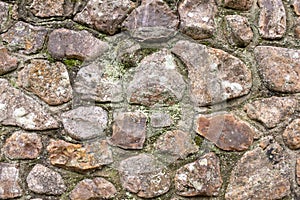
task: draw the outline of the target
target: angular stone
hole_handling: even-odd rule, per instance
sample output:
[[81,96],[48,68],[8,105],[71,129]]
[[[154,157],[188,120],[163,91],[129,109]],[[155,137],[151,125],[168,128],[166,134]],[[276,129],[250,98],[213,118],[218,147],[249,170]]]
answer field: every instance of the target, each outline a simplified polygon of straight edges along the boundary
[[130,14],[125,21],[124,20],[123,26],[128,29],[137,29],[145,27],[163,27],[171,29],[176,29],[178,25],[179,21],[178,18],[168,6],[168,5],[161,0],[143,0],[141,5],[133,11]]
[[175,130],[173,131],[168,131],[158,138],[155,144],[154,143],[155,149],[155,153],[158,153],[160,158],[165,158],[164,160],[171,163],[175,160],[181,159],[185,159],[188,155],[194,153],[198,151],[198,147],[194,142],[192,138],[190,133],[179,130]]
[[299,16],[300,16],[300,0],[293,0],[291,5],[293,8],[295,13]]
[[218,196],[221,187],[223,183],[220,170],[220,165],[219,158],[213,153],[208,153],[199,158],[198,160],[192,163],[187,164],[177,170],[175,176],[175,188],[178,195],[190,197],[193,196]]
[[46,29],[42,27],[33,26],[27,23],[20,21],[13,26],[5,33],[1,35],[4,42],[8,43],[7,44],[8,49],[12,51],[20,51],[21,53],[28,54],[36,53],[43,48],[43,47],[47,33],[47,29]]
[[129,191],[137,194],[137,196],[145,198],[153,198],[161,195],[165,193],[169,190],[171,184],[170,181],[170,177],[166,171],[166,168],[151,155],[145,154],[141,154],[136,156],[131,157],[124,160],[120,163],[119,171],[120,175],[120,180],[123,187],[124,188]]
[[262,38],[269,39],[281,39],[286,31],[286,14],[284,6],[282,2],[282,0],[258,0],[258,4],[260,8],[259,25],[259,33],[261,34]]
[[104,140],[95,142],[80,144],[74,144],[66,142],[62,140],[51,140],[49,146],[48,144],[47,150],[49,153],[49,157],[51,164],[57,166],[68,169],[72,169],[76,171],[82,171],[100,168],[104,165],[109,164],[113,162],[112,158],[112,154],[106,141]]
[[232,114],[220,114],[215,116],[210,117],[200,116],[196,119],[196,132],[212,142],[221,149],[230,151],[234,150],[237,151],[241,151],[245,150],[249,148],[253,142],[253,140],[255,133],[253,129],[248,125],[244,122],[238,119]]
[[297,100],[291,97],[272,97],[270,98],[266,98],[254,101],[255,102],[250,103],[245,106],[245,111],[246,111],[249,118],[260,121],[261,122],[268,128],[274,128],[280,123],[285,120],[292,115],[295,111],[298,105]]
[[17,5],[14,5],[10,4],[0,1],[0,33],[4,32],[11,26],[13,22],[12,17],[14,17],[16,15]]
[[1,112],[0,121],[2,125],[7,125],[18,126],[26,130],[43,130],[59,128],[59,123],[53,118],[49,112],[36,101],[19,90],[16,89],[11,86],[6,79],[0,79],[0,110]]
[[20,86],[31,92],[32,92],[38,96],[44,101],[50,105],[59,105],[69,101],[72,99],[72,89],[69,78],[68,72],[64,64],[59,62],[51,63],[49,61],[40,59],[35,59],[30,61],[30,63],[26,64],[24,68],[19,72],[18,77],[18,82]]
[[265,86],[269,89],[274,91],[281,92],[295,93],[300,92],[300,50],[295,50],[286,48],[266,46],[257,46],[254,51],[257,63],[258,63],[258,68]]
[[152,127],[157,128],[161,128],[171,126],[173,124],[173,120],[172,120],[170,115],[166,113],[162,112],[155,112],[150,115],[150,122]]
[[98,178],[90,179],[85,179],[79,182],[71,192],[69,196],[71,200],[82,200],[101,199],[110,199],[114,197],[117,192],[116,188],[115,187],[112,183],[108,181],[103,178],[97,177]]
[[66,58],[84,60],[91,60],[103,54],[108,48],[108,44],[96,38],[90,33],[86,31],[75,31],[61,28],[63,29],[57,29],[51,32],[49,36],[48,49],[51,56],[56,59],[61,59]]
[[225,0],[224,4],[225,6],[226,7],[238,10],[245,11],[251,9],[251,8],[253,4],[253,0],[238,0],[240,1],[232,0]]
[[230,177],[230,181],[225,195],[225,200],[248,199],[265,199],[266,197],[269,199],[281,199],[286,196],[290,195],[290,190],[289,175],[282,173],[289,173],[290,169],[286,167],[282,157],[283,156],[282,147],[276,143],[270,145],[264,150],[259,147],[245,153],[241,159],[236,165],[232,172]]
[[215,24],[214,19],[218,11],[217,6],[214,0],[185,0],[179,5],[178,10],[179,14],[181,23],[180,24],[180,30],[185,34],[197,40],[198,39],[203,39],[207,38],[212,37],[213,34],[215,30]]
[[285,142],[286,145],[291,149],[295,150],[300,148],[300,119],[294,119],[291,124],[288,125],[283,134],[283,138]]
[[164,49],[144,58],[139,65],[135,70],[135,73],[133,78],[126,89],[127,98],[130,103],[139,104],[150,106],[157,104],[164,104],[171,105],[179,101],[182,97],[184,93],[186,87],[185,82],[182,76],[178,71],[178,66],[176,62],[175,58],[168,50]]
[[93,63],[81,68],[77,74],[75,82],[75,90],[80,96],[80,98],[87,100],[93,100],[97,102],[119,102],[123,100],[123,94],[122,81],[118,78],[109,76],[110,65],[105,65],[105,63]]
[[110,141],[112,144],[125,149],[142,149],[145,141],[146,135],[146,123],[147,119],[145,115],[143,113],[139,112],[123,112],[125,113],[119,112],[121,113],[117,113],[114,115],[113,132]]
[[112,35],[116,33],[120,27],[120,25],[135,6],[135,4],[129,0],[90,0],[82,11],[75,16],[74,21],[81,23],[87,24],[89,27],[94,28],[99,31]]
[[230,44],[237,45],[237,46],[244,47],[246,46],[252,41],[253,37],[253,32],[251,28],[247,18],[239,15],[228,15],[225,17],[227,28],[227,38]]
[[14,70],[17,68],[18,61],[16,57],[10,55],[5,47],[0,47],[0,75],[2,75]]
[[41,139],[36,133],[29,133],[22,131],[18,131],[14,133],[6,140],[2,150],[4,153],[4,155],[10,159],[33,159],[37,158],[40,154],[43,147]]
[[298,185],[300,185],[300,158],[298,158],[296,162],[296,171],[295,169],[296,173],[296,180]]
[[66,186],[63,179],[60,174],[40,164],[36,164],[33,168],[28,175],[26,179],[28,186],[29,189],[35,193],[53,195],[61,195],[66,190]]
[[187,67],[190,89],[189,89],[191,99],[196,105],[201,106],[209,105],[221,102],[230,99],[242,96],[249,93],[252,86],[252,79],[251,72],[241,60],[221,50],[207,47],[203,45],[186,41],[180,41],[173,47],[172,52],[176,54],[183,62]]
[[19,169],[13,164],[4,163],[0,163],[0,198],[3,199],[10,199],[22,196],[22,190],[19,183],[20,182],[19,177]]
[[64,127],[66,131],[72,138],[80,140],[85,140],[94,138],[99,137],[99,138],[103,138],[106,136],[104,131],[107,127],[108,119],[108,115],[107,111],[100,107],[94,106],[91,106],[87,107],[79,107],[69,111],[62,114],[62,120]]

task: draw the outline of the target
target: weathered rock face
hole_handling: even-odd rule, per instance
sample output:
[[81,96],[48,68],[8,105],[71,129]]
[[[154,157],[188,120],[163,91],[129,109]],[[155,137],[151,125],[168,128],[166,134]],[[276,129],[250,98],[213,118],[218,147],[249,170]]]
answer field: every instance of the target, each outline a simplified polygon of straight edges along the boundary
[[166,104],[170,105],[175,103],[179,101],[182,97],[185,90],[185,82],[181,74],[177,71],[178,67],[174,57],[171,53],[166,50],[162,50],[162,51],[152,54],[143,59],[139,65],[136,69],[133,79],[129,84],[127,88],[127,98],[130,103],[139,104],[150,106],[157,104]]
[[234,115],[230,114],[221,114],[211,117],[199,116],[196,120],[196,132],[203,136],[207,139],[213,142],[215,145],[224,150],[233,150],[240,151],[248,149],[251,144],[252,144],[254,135],[254,130],[248,125],[242,121],[237,119]]
[[266,39],[277,39],[282,38],[286,30],[286,14],[284,6],[282,2],[282,0],[258,0],[258,4],[260,8],[259,25],[259,31],[262,37]]
[[300,158],[298,158],[296,162],[296,171],[295,169],[296,173],[296,180],[298,185],[300,185]]
[[110,137],[110,141],[112,144],[125,149],[142,149],[145,141],[146,135],[146,123],[147,119],[145,115],[143,113],[139,112],[125,112],[123,113],[119,112],[121,113],[116,113],[114,117],[113,129],[113,133],[111,139]]
[[180,30],[185,34],[193,38],[194,39],[202,39],[211,37],[213,34],[215,29],[215,25],[214,18],[217,13],[217,8],[216,4],[214,0],[200,0],[202,1],[194,0],[185,0],[179,5],[178,10],[179,14],[181,23],[180,24]]
[[33,26],[27,23],[23,22],[19,21],[21,22],[18,22],[13,26],[5,33],[1,35],[3,40],[3,41],[8,43],[7,46],[9,50],[14,51],[19,51],[25,54],[37,53],[38,51],[42,49],[47,33],[47,29],[46,29],[42,27]]
[[291,5],[293,8],[295,13],[299,16],[300,16],[300,1],[298,0],[293,0]]
[[252,41],[253,37],[253,32],[251,28],[247,18],[239,15],[228,15],[225,17],[227,28],[227,38],[230,43],[237,46],[244,47],[246,46]]
[[19,170],[15,165],[6,163],[0,163],[0,192],[1,190],[0,197],[2,199],[10,199],[22,196],[22,190],[19,183]]
[[173,120],[172,120],[170,115],[167,113],[159,112],[155,112],[150,115],[150,123],[152,127],[157,128],[161,128],[170,126],[173,122]]
[[100,138],[104,138],[105,136],[105,132],[104,132],[107,127],[108,120],[108,116],[107,111],[106,111],[100,107],[92,106],[88,106],[90,107],[79,107],[72,110],[66,112],[62,114],[62,119],[63,125],[67,133],[73,138],[79,140],[85,140],[94,138],[98,137]]
[[252,0],[238,0],[240,1],[232,0],[225,0],[224,5],[229,8],[245,11],[251,9],[252,6],[254,1]]
[[81,200],[100,199],[110,199],[114,197],[117,192],[116,188],[115,187],[112,183],[108,181],[103,178],[97,177],[98,178],[90,179],[85,179],[79,182],[71,192],[69,196],[71,200]]
[[86,31],[76,31],[65,29],[56,29],[50,33],[49,38],[48,46],[48,50],[51,56],[56,59],[71,58],[82,60],[91,60],[103,54],[108,48],[108,44],[96,38],[90,33]]
[[203,45],[186,41],[181,41],[176,44],[172,50],[184,63],[187,67],[189,80],[190,92],[191,100],[197,105],[202,106],[220,102],[247,94],[252,86],[251,73],[250,71],[241,60],[221,50],[209,48]]
[[51,140],[49,145],[47,146],[47,150],[49,153],[49,157],[51,164],[57,166],[68,169],[72,169],[76,171],[82,171],[94,169],[101,168],[101,166],[109,164],[113,162],[112,158],[112,154],[110,150],[106,141],[104,140],[95,142],[85,143],[84,145],[80,144],[74,144],[66,142],[62,140]]
[[289,170],[280,167],[285,164],[282,160],[283,152],[281,147],[277,144],[272,144],[263,150],[259,147],[245,153],[241,159],[233,170],[231,175],[229,184],[225,197],[226,200],[247,199],[253,199],[257,200],[266,198],[271,199],[281,199],[286,196],[290,194],[290,185],[288,176],[281,173],[283,171],[288,172]]
[[26,130],[42,130],[59,128],[58,122],[53,118],[49,112],[36,101],[19,90],[16,89],[11,86],[6,79],[0,79],[0,107],[1,115],[0,120],[2,125],[7,125],[18,126]]
[[75,82],[75,90],[80,96],[80,98],[87,100],[93,100],[97,102],[119,102],[123,100],[123,94],[122,81],[118,78],[113,77],[109,77],[109,66],[106,66],[105,63],[93,63],[80,69],[77,75]]
[[170,186],[170,178],[165,169],[163,165],[155,160],[155,158],[151,155],[145,154],[142,154],[123,160],[120,164],[119,170],[121,183],[124,188],[129,191],[135,193],[140,197],[147,198],[151,198],[159,196],[165,193],[169,190]]
[[296,99],[295,98],[287,97],[270,97],[272,98],[267,98],[255,101],[246,105],[245,107],[245,111],[246,111],[249,118],[257,120],[261,122],[268,128],[272,128],[276,127],[279,123],[285,120],[292,115],[297,107],[298,104]]
[[175,185],[176,193],[180,195],[189,197],[194,196],[217,196],[222,185],[222,180],[220,170],[220,165],[218,157],[213,153],[208,153],[199,158],[198,160],[192,163],[185,165],[176,171],[175,180]]
[[23,131],[19,131],[14,133],[6,140],[2,150],[4,153],[4,155],[10,159],[34,159],[38,157],[41,152],[43,146],[42,143],[40,136],[39,136],[35,133],[28,133]]
[[96,30],[104,32],[110,35],[112,35],[116,33],[120,27],[120,25],[126,17],[135,6],[135,4],[129,0],[90,0],[82,11],[75,16],[74,20],[82,23],[86,24],[92,28],[95,28]]
[[168,6],[168,5],[161,0],[143,0],[141,6],[140,6],[130,13],[130,14],[124,22],[123,25],[126,29],[136,29],[146,27],[163,27],[167,28],[174,29],[178,26],[179,20],[178,22],[178,18]]
[[26,179],[28,186],[30,190],[36,193],[42,194],[59,195],[63,193],[66,189],[66,186],[60,174],[40,164],[36,164],[33,168],[28,175]]
[[51,63],[47,60],[35,59],[30,61],[24,68],[24,69],[20,71],[18,75],[18,79],[19,85],[28,90],[32,92],[38,96],[43,100],[50,105],[58,105],[62,104],[71,100],[72,96],[72,90],[67,69],[63,64],[59,62]]
[[290,149],[294,149],[295,150],[300,148],[300,119],[295,119],[292,123],[288,125],[288,126],[285,130],[283,134],[283,138],[286,144]]
[[264,83],[268,89],[280,92],[284,92],[295,93],[300,91],[300,64],[299,66],[300,58],[300,51],[296,50],[278,47],[264,46],[257,46],[254,51],[260,72]]
[[6,74],[7,73],[16,69],[17,67],[18,62],[16,57],[10,55],[8,52],[7,48],[3,47],[0,47],[0,75]]
[[12,5],[1,1],[0,4],[0,33],[4,32],[12,25],[13,21],[14,20],[10,19],[16,15],[17,5]]

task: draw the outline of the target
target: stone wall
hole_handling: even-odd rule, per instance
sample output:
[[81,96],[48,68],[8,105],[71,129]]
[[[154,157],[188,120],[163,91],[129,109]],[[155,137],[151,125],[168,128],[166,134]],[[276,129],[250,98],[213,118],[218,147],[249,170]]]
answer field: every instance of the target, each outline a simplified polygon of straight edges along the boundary
[[300,0],[274,0],[146,0],[140,1],[114,0],[0,0],[0,119],[1,125],[0,138],[0,199],[69,199],[74,200],[97,199],[201,199],[235,200],[240,199],[300,199],[300,114],[299,110],[300,70]]

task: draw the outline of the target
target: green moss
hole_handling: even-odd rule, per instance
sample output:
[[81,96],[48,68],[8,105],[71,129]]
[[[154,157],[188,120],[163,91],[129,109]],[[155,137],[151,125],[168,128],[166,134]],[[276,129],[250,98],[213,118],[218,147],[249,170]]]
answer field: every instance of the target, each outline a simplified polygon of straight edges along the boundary
[[76,67],[82,65],[83,62],[79,60],[75,59],[63,59],[63,63],[68,67],[66,68],[72,69],[70,68]]
[[181,118],[182,112],[182,108],[180,104],[175,104],[173,105],[172,105],[167,108],[168,112],[170,115],[175,125]]
[[126,68],[137,67],[138,63],[145,57],[153,53],[158,51],[158,49],[152,48],[146,48],[137,51],[133,53],[128,53],[124,54],[121,58],[121,62],[124,66]]

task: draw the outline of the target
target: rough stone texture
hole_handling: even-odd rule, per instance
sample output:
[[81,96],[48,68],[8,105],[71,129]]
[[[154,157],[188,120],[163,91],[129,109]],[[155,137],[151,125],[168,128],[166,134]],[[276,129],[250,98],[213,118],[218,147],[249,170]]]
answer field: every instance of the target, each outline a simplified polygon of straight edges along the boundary
[[69,101],[72,99],[72,89],[69,78],[68,72],[64,64],[59,62],[51,63],[47,60],[35,59],[30,61],[30,63],[26,64],[24,68],[19,72],[18,77],[18,82],[20,86],[31,92],[32,92],[38,96],[43,100],[50,105],[59,105]]
[[94,138],[98,137],[99,138],[104,138],[105,136],[105,132],[104,132],[107,127],[108,119],[108,113],[103,108],[95,106],[90,106],[88,107],[79,107],[72,110],[66,112],[62,114],[62,119],[63,125],[67,133],[73,138],[79,140],[85,140]]
[[152,127],[157,128],[161,128],[171,126],[173,122],[173,120],[172,120],[170,115],[166,113],[162,112],[155,112],[150,115],[150,123]]
[[285,120],[292,115],[297,107],[298,104],[296,99],[295,98],[287,97],[272,97],[270,98],[266,98],[254,101],[254,102],[247,104],[244,108],[249,118],[262,122],[267,128],[274,128],[280,123]]
[[254,135],[255,133],[249,125],[242,121],[237,119],[234,115],[230,114],[220,114],[213,117],[200,116],[196,118],[196,132],[198,133],[207,139],[213,142],[215,145],[224,150],[231,150],[242,151],[248,149],[251,144],[252,144]]
[[22,53],[27,54],[36,53],[40,50],[42,49],[47,33],[47,29],[42,27],[33,26],[27,23],[19,21],[13,26],[5,33],[1,35],[3,40],[3,41],[8,43],[7,46],[9,50],[14,51],[19,51]]
[[0,109],[1,113],[0,121],[2,125],[7,125],[18,126],[26,130],[39,130],[54,129],[59,127],[58,122],[53,118],[49,112],[36,101],[19,90],[16,89],[11,86],[6,79],[0,79]]
[[115,187],[112,183],[108,181],[103,178],[97,177],[98,178],[90,179],[85,179],[79,182],[71,192],[69,196],[71,200],[83,200],[102,199],[110,199],[114,197],[117,192],[116,188]]
[[252,0],[238,0],[240,1],[232,0],[225,0],[224,4],[225,6],[226,7],[238,10],[245,11],[251,9],[252,6],[254,1]]
[[296,181],[299,186],[300,184],[300,158],[298,158],[296,162]]
[[36,164],[33,168],[28,175],[26,179],[29,189],[34,192],[37,193],[41,194],[58,195],[62,194],[66,189],[66,186],[60,174],[40,164]]
[[84,60],[91,60],[103,54],[108,48],[108,44],[96,38],[90,33],[86,31],[75,31],[62,28],[63,29],[57,29],[51,32],[49,36],[48,49],[49,53],[53,58],[60,59],[66,58]]
[[135,6],[135,4],[129,0],[90,0],[82,11],[75,16],[74,20],[81,23],[87,24],[89,27],[94,28],[99,31],[101,31],[111,35],[115,34],[126,17]]
[[300,0],[293,0],[291,4],[291,5],[293,8],[295,13],[299,16],[300,16]]
[[119,171],[120,175],[120,180],[123,187],[130,192],[135,193],[140,197],[147,198],[151,198],[159,196],[165,193],[169,190],[171,184],[170,182],[170,178],[166,171],[164,166],[156,160],[152,155],[145,154],[141,154],[124,160],[120,163]]
[[208,105],[218,103],[228,99],[239,97],[249,93],[250,89],[252,86],[252,80],[251,72],[241,60],[221,50],[207,47],[203,45],[186,41],[180,41],[173,47],[172,52],[176,54],[184,63],[187,66],[189,81],[191,101],[200,106]]
[[14,18],[16,15],[17,5],[13,5],[0,1],[0,33],[4,32],[11,26],[13,21],[12,18]]
[[1,161],[0,166],[0,198],[3,199],[10,199],[22,196],[22,190],[19,183],[19,169],[14,164],[2,163]]
[[2,47],[0,45],[0,75],[2,75],[14,70],[17,68],[18,61],[16,57],[10,55],[10,54],[7,49],[8,48]]
[[292,123],[288,125],[283,134],[283,138],[285,142],[286,145],[291,149],[295,150],[300,148],[300,119],[295,119]]
[[260,8],[259,25],[259,32],[263,38],[268,39],[277,39],[282,38],[286,30],[286,14],[284,6],[282,2],[282,0],[258,0],[258,4]]
[[251,28],[247,18],[239,15],[228,15],[225,17],[227,28],[227,38],[230,43],[237,46],[244,47],[246,46],[252,41],[253,37],[253,32]]
[[223,181],[222,180],[220,169],[220,165],[218,157],[213,153],[208,153],[199,158],[198,160],[192,163],[185,165],[177,170],[175,176],[175,185],[176,193],[180,195],[189,197],[194,196],[218,196]]
[[215,29],[215,23],[214,19],[216,14],[218,10],[216,4],[214,0],[185,0],[179,5],[178,10],[179,14],[181,23],[180,24],[180,30],[185,34],[193,38],[194,39],[202,39],[211,37],[214,33]]
[[294,34],[295,38],[300,39],[300,18],[298,18],[295,23],[294,30]]
[[142,149],[145,141],[146,135],[146,123],[147,119],[145,115],[143,113],[139,112],[121,112],[115,114],[112,128],[113,130],[112,137],[109,139],[112,144],[125,149]]
[[254,199],[256,200],[268,198],[269,199],[281,199],[286,196],[290,194],[290,185],[288,176],[281,173],[284,172],[286,173],[290,171],[281,166],[282,165],[286,164],[281,160],[283,155],[282,148],[277,144],[271,144],[264,150],[259,147],[245,153],[241,159],[237,164],[231,173],[229,185],[226,192],[225,197],[226,200],[247,199]]
[[43,147],[41,139],[36,133],[28,133],[23,131],[19,131],[14,133],[6,140],[2,150],[5,156],[11,159],[33,159],[37,158],[40,154]]
[[122,81],[118,78],[111,78],[109,75],[109,69],[110,65],[106,65],[105,63],[93,63],[80,69],[76,76],[75,85],[75,91],[80,95],[80,98],[87,100],[93,100],[97,102],[119,102],[123,100],[123,94]]
[[257,46],[254,51],[256,59],[258,64],[258,68],[264,83],[268,89],[275,91],[282,92],[286,92],[293,93],[300,92],[300,64],[299,66],[300,58],[300,51],[286,48],[266,46]]
[[150,106],[157,104],[166,104],[170,105],[175,103],[179,101],[182,97],[186,87],[185,82],[182,76],[178,71],[178,66],[173,55],[167,50],[163,49],[144,58],[139,65],[135,70],[134,76],[132,80],[129,84],[127,88],[127,98],[130,103],[139,104]]
[[49,145],[47,146],[47,150],[49,153],[49,157],[51,164],[57,166],[68,169],[72,169],[76,171],[82,171],[100,168],[101,166],[109,164],[113,162],[112,157],[112,153],[109,148],[107,143],[105,140],[93,142],[83,144],[74,144],[66,142],[62,140],[51,140]]
[[160,158],[164,157],[166,162],[171,162],[171,164],[174,160],[187,158],[186,157],[190,154],[195,153],[198,151],[198,147],[194,142],[192,138],[190,133],[179,130],[176,130],[172,131],[168,131],[158,138],[155,144],[154,143],[155,148],[155,152],[158,153]]
[[178,18],[168,6],[168,5],[161,0],[143,0],[141,5],[133,11],[130,14],[127,18],[123,23],[123,26],[127,29],[136,29],[146,27],[163,27],[171,29],[176,29],[178,25],[179,21]]

